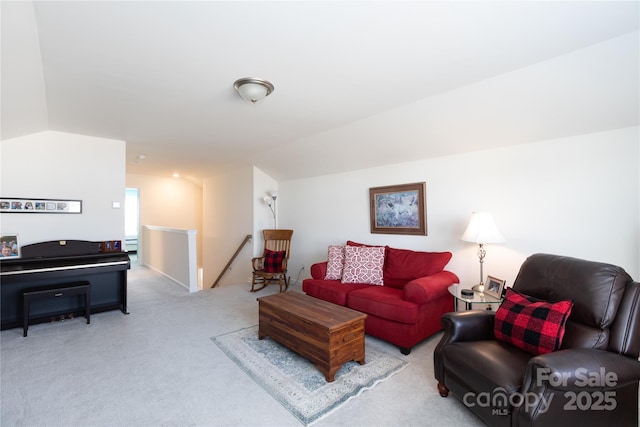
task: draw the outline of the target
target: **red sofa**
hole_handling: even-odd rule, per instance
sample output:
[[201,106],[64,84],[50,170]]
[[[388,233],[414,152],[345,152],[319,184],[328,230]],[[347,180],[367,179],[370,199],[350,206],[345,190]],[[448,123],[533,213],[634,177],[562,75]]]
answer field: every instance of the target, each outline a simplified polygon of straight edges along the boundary
[[[392,248],[385,245],[382,272],[383,283],[379,285],[368,283],[343,283],[343,279],[326,279],[328,261],[312,264],[310,271],[312,277],[303,281],[302,289],[308,295],[368,314],[365,323],[366,333],[384,340],[398,346],[403,354],[409,354],[413,346],[442,329],[441,316],[453,310],[453,298],[448,291],[448,287],[460,281],[454,273],[443,270],[453,255],[449,252],[422,252]],[[349,241],[346,246],[351,247],[373,247]]]

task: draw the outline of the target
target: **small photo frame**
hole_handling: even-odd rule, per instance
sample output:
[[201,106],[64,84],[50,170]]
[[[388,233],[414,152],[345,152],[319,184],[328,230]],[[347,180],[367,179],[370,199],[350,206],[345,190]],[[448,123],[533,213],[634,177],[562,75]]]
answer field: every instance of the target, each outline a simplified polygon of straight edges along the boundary
[[491,276],[487,276],[485,283],[485,288],[484,293],[498,299],[501,299],[503,291],[505,284],[505,280],[499,279],[495,277]]
[[120,240],[116,240],[112,241],[104,241],[100,243],[100,252],[104,253],[117,252],[121,252],[122,250],[122,244]]
[[20,247],[18,243],[18,234],[6,234],[1,236],[0,237],[0,259],[9,258],[20,258]]

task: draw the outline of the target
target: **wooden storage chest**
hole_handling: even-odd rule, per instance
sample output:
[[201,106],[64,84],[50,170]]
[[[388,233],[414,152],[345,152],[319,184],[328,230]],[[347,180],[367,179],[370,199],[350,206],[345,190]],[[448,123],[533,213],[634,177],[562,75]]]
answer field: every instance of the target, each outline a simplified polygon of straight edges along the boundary
[[298,292],[286,292],[259,298],[259,340],[268,336],[314,363],[323,374],[328,382],[332,382],[336,373],[344,363],[353,360],[361,364],[365,364],[365,340],[364,325],[366,314],[321,300]]

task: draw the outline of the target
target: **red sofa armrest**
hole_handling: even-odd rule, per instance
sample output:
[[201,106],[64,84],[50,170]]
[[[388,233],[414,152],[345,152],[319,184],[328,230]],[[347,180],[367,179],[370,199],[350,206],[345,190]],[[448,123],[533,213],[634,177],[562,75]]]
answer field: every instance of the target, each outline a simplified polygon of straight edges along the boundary
[[454,273],[447,271],[441,271],[441,272],[428,276],[415,279],[405,285],[403,289],[403,299],[417,304],[422,305],[428,302],[442,297],[448,295],[448,287],[455,283],[459,283],[459,279]]
[[313,279],[322,280],[325,278],[327,269],[327,262],[325,261],[326,262],[321,262],[313,264],[310,269],[310,273]]

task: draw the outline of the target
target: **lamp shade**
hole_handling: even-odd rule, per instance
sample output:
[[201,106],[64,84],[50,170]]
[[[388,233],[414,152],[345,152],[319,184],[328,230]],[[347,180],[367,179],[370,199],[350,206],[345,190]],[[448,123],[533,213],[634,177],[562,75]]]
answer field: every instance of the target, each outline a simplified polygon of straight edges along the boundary
[[461,238],[461,241],[477,243],[500,243],[505,241],[504,237],[497,228],[491,213],[487,212],[473,212],[471,219],[464,233]]
[[247,101],[255,104],[255,103],[260,101],[270,94],[274,89],[274,85],[265,80],[256,78],[243,78],[238,80],[234,83],[234,87],[241,97]]

